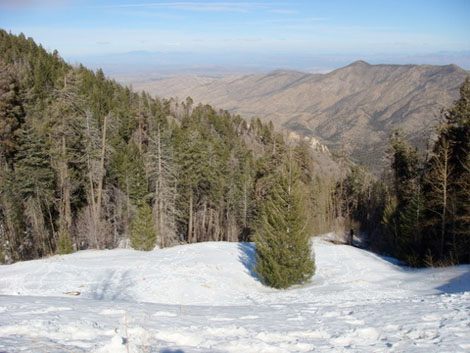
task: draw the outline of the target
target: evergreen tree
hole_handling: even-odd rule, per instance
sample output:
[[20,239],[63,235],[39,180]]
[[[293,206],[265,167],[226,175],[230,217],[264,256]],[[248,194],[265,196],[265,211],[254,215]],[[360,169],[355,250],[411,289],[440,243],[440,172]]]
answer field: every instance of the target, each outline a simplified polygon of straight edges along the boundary
[[138,204],[147,195],[148,187],[145,175],[143,156],[138,150],[138,146],[132,140],[126,145],[124,141],[118,139],[112,154],[111,163],[112,170],[115,174],[119,185],[124,192],[134,204]]
[[145,154],[145,166],[151,192],[150,195],[153,200],[153,210],[154,224],[159,236],[158,244],[161,248],[172,245],[176,242],[176,176],[174,162],[174,154],[169,142],[170,141],[169,130],[164,131],[159,124],[149,131],[149,144],[147,152]]
[[419,176],[419,161],[417,151],[408,144],[399,130],[392,135],[390,140],[391,146],[391,165],[394,176],[394,180],[395,192],[397,196],[400,208],[412,197],[413,191],[410,190],[409,183]]
[[236,241],[242,239],[246,241],[250,233],[249,224],[251,221],[251,213],[253,206],[252,193],[254,168],[251,154],[246,152],[241,145],[236,145],[233,149],[227,164],[227,170],[225,174],[226,178],[226,189],[224,193],[226,213],[227,231],[227,240],[232,241]]
[[441,138],[447,139],[451,148],[449,160],[452,170],[450,181],[452,191],[451,200],[451,209],[453,212],[453,218],[451,224],[449,242],[452,241],[452,250],[454,257],[454,261],[465,263],[470,262],[470,205],[469,201],[470,195],[470,190],[468,186],[470,181],[470,79],[468,76],[460,89],[460,97],[452,108],[446,113],[445,117],[447,122],[442,131]]
[[450,162],[454,167],[454,177],[457,179],[465,170],[462,164],[470,153],[470,77],[467,78],[460,88],[460,98],[456,101],[454,105],[445,115],[446,122],[441,131],[440,138],[444,138],[449,142],[451,149]]
[[470,210],[468,206],[468,160],[470,153],[470,81],[468,77],[460,88],[460,97],[452,108],[445,113],[445,124],[438,127],[439,135],[430,158],[426,165],[425,190],[427,217],[429,240],[429,245],[432,250],[431,255],[442,263],[468,262],[470,253],[467,246],[470,235],[470,225],[469,218]]
[[451,149],[449,142],[445,138],[441,138],[436,145],[433,157],[430,162],[430,166],[425,178],[428,187],[427,196],[427,209],[432,212],[428,220],[440,230],[437,232],[437,239],[435,248],[441,259],[445,256],[447,226],[449,222],[449,217],[452,217],[451,206],[452,183],[453,165],[450,163]]
[[14,173],[5,169],[0,168],[0,256],[1,254],[0,263],[8,263],[31,257],[30,247],[26,247],[26,240],[25,227],[23,215],[24,211],[23,201],[18,191],[18,187]]
[[4,167],[5,163],[11,164],[13,155],[17,149],[18,142],[17,140],[19,129],[24,122],[24,110],[20,98],[18,83],[11,72],[11,69],[7,66],[3,66],[1,59],[0,62],[0,166]]
[[398,247],[398,251],[401,257],[403,257],[408,265],[416,267],[421,266],[421,260],[424,255],[423,242],[422,243],[423,232],[423,228],[425,221],[425,209],[424,196],[419,185],[410,184],[414,191],[407,204],[400,210],[398,219],[400,232]]
[[62,254],[68,254],[73,252],[73,246],[70,234],[68,230],[64,229],[59,232],[59,234],[57,244],[57,253]]
[[311,254],[311,249],[307,227],[308,222],[304,211],[303,188],[299,181],[298,167],[290,160],[285,162],[281,172],[276,176],[276,180],[263,205],[255,228],[254,239],[256,246],[256,271],[263,282],[272,287],[285,289],[292,285],[303,283],[309,279],[314,273],[315,269],[314,261]]
[[459,206],[462,210],[457,215],[459,225],[456,231],[459,241],[460,246],[458,246],[455,250],[460,263],[470,263],[470,154],[468,154],[466,158],[462,163],[463,173],[457,181],[459,187],[458,200]]
[[418,254],[423,252],[421,246],[421,240],[423,217],[423,202],[421,183],[421,167],[419,161],[417,150],[411,147],[402,136],[400,131],[394,133],[390,139],[390,150],[391,164],[393,175],[393,183],[392,194],[385,208],[383,222],[386,231],[392,238],[392,251],[393,255],[405,260],[410,265],[419,265]]
[[50,223],[51,219],[51,210],[54,198],[55,182],[55,176],[50,161],[50,156],[46,144],[41,136],[34,129],[30,128],[20,134],[21,147],[16,155],[16,163],[15,176],[20,196],[24,203],[25,213],[25,218],[27,225],[27,231],[32,237],[34,244],[31,250],[39,256],[42,256],[53,252],[54,246],[51,236],[53,224]]
[[131,227],[131,232],[130,237],[131,245],[134,249],[139,250],[151,251],[155,247],[156,243],[156,231],[154,226],[151,207],[145,202],[142,202],[138,209],[138,213],[132,222]]

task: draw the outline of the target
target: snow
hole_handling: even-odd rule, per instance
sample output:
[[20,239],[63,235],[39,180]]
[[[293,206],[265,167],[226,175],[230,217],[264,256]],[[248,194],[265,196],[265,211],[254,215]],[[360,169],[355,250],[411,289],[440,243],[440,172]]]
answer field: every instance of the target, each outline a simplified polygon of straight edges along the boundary
[[126,249],[82,251],[72,254],[0,266],[0,352],[64,352],[129,353],[162,352],[168,353],[213,352],[470,352],[470,265],[418,270],[399,266],[397,261],[346,245],[336,245],[321,239],[314,239],[317,272],[310,283],[287,290],[273,290],[262,285],[253,273],[254,245],[249,243],[202,243],[144,252]]

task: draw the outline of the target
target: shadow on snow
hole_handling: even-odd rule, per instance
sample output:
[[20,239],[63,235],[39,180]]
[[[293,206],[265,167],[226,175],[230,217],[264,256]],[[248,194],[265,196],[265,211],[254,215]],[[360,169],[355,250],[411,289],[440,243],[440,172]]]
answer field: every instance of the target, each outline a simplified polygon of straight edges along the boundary
[[256,262],[255,256],[256,250],[254,243],[243,242],[239,242],[237,246],[240,251],[239,259],[240,261],[251,276],[255,278],[258,281],[260,281],[259,277],[255,270]]
[[[461,265],[467,267],[466,271],[458,276],[451,279],[446,283],[436,288],[438,290],[444,293],[452,294],[465,292],[470,291],[470,265]],[[458,268],[462,266],[455,267]]]

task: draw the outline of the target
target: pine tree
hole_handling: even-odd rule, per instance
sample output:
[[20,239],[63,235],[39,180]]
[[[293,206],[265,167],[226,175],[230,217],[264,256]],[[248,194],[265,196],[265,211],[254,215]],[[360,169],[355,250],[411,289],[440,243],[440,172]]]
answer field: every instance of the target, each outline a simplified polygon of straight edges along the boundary
[[159,245],[161,248],[175,244],[176,238],[176,176],[173,155],[174,154],[168,142],[170,138],[169,134],[164,134],[160,125],[150,131],[149,136],[149,146],[144,158],[147,177],[149,181],[150,189],[150,194],[153,200],[153,210],[154,224],[159,236]]
[[5,68],[0,60],[0,167],[1,167],[12,162],[12,157],[17,149],[18,141],[17,141],[19,129],[24,122],[24,109],[21,101],[20,100],[19,86],[17,81],[6,65]]
[[18,191],[18,187],[14,173],[5,169],[0,168],[0,256],[1,254],[0,263],[8,263],[31,257],[28,249],[25,248],[25,226],[23,217],[24,209],[23,203]]
[[122,140],[118,140],[113,151],[111,161],[112,168],[120,187],[134,204],[138,204],[146,196],[148,191],[148,187],[145,175],[145,168],[142,154],[138,151],[138,147],[132,140],[126,145]]
[[185,219],[183,221],[186,225],[187,242],[191,243],[201,241],[204,234],[198,233],[198,228],[196,224],[196,215],[200,208],[205,209],[203,217],[208,210],[208,199],[213,191],[211,187],[214,181],[214,175],[218,172],[210,167],[209,155],[211,141],[207,141],[198,129],[193,125],[194,128],[189,128],[182,133],[183,139],[177,156],[178,170],[178,181],[179,205],[181,208],[180,216]]
[[431,212],[429,222],[435,226],[439,231],[435,232],[437,237],[435,247],[440,258],[444,258],[446,251],[446,241],[450,220],[454,215],[452,208],[451,197],[453,193],[452,182],[454,165],[451,162],[451,158],[452,150],[449,141],[443,136],[436,144],[433,157],[431,159],[425,178],[426,183],[428,188],[426,197],[427,199],[427,210]]
[[417,151],[409,145],[403,137],[401,131],[396,131],[390,140],[391,146],[391,150],[390,152],[392,161],[391,165],[394,175],[395,192],[397,196],[399,205],[397,206],[400,208],[412,197],[413,191],[409,188],[409,183],[417,177],[419,173],[419,167],[418,169],[419,161]]
[[134,249],[139,250],[151,251],[155,247],[156,243],[156,231],[154,226],[151,207],[144,201],[139,207],[138,214],[134,219],[131,225],[131,232],[130,237],[131,245]]
[[15,176],[20,196],[24,203],[26,224],[28,233],[31,234],[34,242],[34,252],[38,252],[39,257],[53,252],[54,245],[50,235],[53,231],[51,221],[51,210],[54,198],[55,182],[55,176],[50,161],[49,151],[41,135],[37,133],[34,129],[30,128],[20,133],[20,148],[16,156],[16,163]]
[[441,134],[440,138],[446,138],[449,142],[451,149],[450,162],[454,167],[454,177],[458,178],[465,170],[462,165],[466,158],[470,153],[470,79],[468,76],[467,78],[460,88],[460,98],[456,101],[454,105],[445,115],[446,123],[442,128]]
[[59,234],[57,244],[57,253],[62,254],[68,254],[73,252],[73,246],[69,231],[65,229],[64,229],[59,232]]
[[451,194],[450,204],[453,215],[450,225],[450,234],[454,258],[453,260],[462,263],[466,263],[470,262],[470,253],[469,249],[470,237],[470,205],[469,200],[470,196],[468,184],[470,180],[470,80],[468,76],[460,89],[460,97],[449,111],[445,114],[446,124],[442,130],[440,139],[445,139],[449,141],[450,149],[449,163],[452,170],[452,174],[449,181]]
[[421,232],[423,212],[423,200],[421,186],[421,170],[417,150],[411,147],[403,137],[400,131],[396,131],[390,139],[390,156],[393,175],[393,185],[391,199],[386,206],[383,220],[383,224],[387,233],[393,238],[392,242],[393,246],[392,252],[394,255],[407,261],[410,260],[410,265],[418,265],[417,254],[421,252]]
[[408,202],[399,212],[398,220],[401,233],[398,239],[398,251],[405,260],[408,265],[416,267],[421,266],[421,259],[424,255],[424,250],[422,246],[422,230],[425,220],[424,216],[425,212],[424,196],[419,185],[412,185],[415,183],[411,183],[410,187],[414,190]]
[[285,289],[292,285],[303,283],[313,276],[315,269],[314,261],[312,256],[307,229],[307,220],[304,212],[303,193],[302,186],[299,181],[298,167],[291,160],[286,162],[284,167],[276,177],[275,183],[269,193],[260,213],[255,230],[254,239],[256,246],[256,271],[263,282],[272,287]]
[[47,126],[46,130],[50,141],[50,149],[52,164],[57,176],[57,195],[55,203],[56,212],[58,213],[57,221],[58,225],[57,230],[58,235],[57,240],[57,250],[60,254],[73,252],[73,243],[72,239],[76,238],[73,232],[72,195],[78,188],[80,184],[80,180],[74,180],[74,176],[79,172],[79,168],[83,166],[83,162],[77,152],[80,151],[82,138],[81,133],[84,124],[81,107],[84,103],[78,93],[79,80],[71,69],[67,74],[64,74],[61,88],[54,91],[55,102],[46,111],[47,118],[42,123]]
[[468,154],[466,158],[462,163],[463,172],[457,182],[459,187],[458,200],[462,212],[457,215],[459,225],[457,229],[457,233],[459,240],[459,245],[456,254],[458,257],[460,263],[470,263],[470,154]]

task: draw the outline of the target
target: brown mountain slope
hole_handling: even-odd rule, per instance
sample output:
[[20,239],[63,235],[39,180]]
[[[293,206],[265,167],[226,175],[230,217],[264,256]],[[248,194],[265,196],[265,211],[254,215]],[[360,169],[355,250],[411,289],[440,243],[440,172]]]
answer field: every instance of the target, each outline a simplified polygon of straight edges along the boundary
[[259,74],[218,78],[190,78],[179,77],[150,82],[135,83],[133,87],[145,89],[157,95],[167,97],[176,96],[182,99],[189,95],[197,102],[209,103],[217,107],[241,114],[246,118],[257,116],[264,120],[271,120],[277,125],[286,127],[303,135],[316,137],[323,143],[334,149],[344,149],[361,162],[372,165],[379,164],[387,144],[387,138],[394,129],[400,128],[417,144],[423,144],[433,130],[442,109],[449,107],[458,96],[459,87],[469,72],[454,65],[442,66],[420,65],[369,65],[361,60],[346,67],[324,74],[310,74],[292,71],[279,70],[266,74]]

